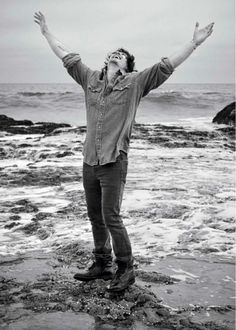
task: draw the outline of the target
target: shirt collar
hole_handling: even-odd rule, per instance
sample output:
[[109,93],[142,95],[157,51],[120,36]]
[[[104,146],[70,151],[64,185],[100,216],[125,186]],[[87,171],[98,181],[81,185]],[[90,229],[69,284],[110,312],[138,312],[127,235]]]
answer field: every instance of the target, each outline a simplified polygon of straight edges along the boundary
[[[106,70],[104,69],[103,69],[102,70],[99,77],[100,80],[105,80],[105,82],[107,78],[106,74]],[[114,81],[113,79],[114,82],[117,78],[122,76],[125,77],[126,73],[125,74],[121,74],[123,73],[119,70],[118,70],[115,75],[114,77]]]

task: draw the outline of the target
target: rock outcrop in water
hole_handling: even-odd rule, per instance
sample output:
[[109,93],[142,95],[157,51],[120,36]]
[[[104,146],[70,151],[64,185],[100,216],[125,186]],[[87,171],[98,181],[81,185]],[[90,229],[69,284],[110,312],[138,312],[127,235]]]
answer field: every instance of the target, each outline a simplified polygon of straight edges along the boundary
[[51,132],[57,128],[66,127],[71,127],[71,125],[62,123],[39,122],[38,122],[34,124],[32,121],[28,120],[16,120],[12,118],[5,115],[0,115],[0,131],[5,131],[9,133],[18,134],[47,134]]
[[213,119],[213,123],[230,125],[233,126],[235,126],[235,102],[232,102],[232,103],[223,108],[220,112],[218,112],[216,116]]
[[[235,149],[235,131],[234,127],[221,127],[210,131],[192,128],[187,128],[182,126],[178,126],[158,124],[141,124],[135,123],[132,134],[132,139],[145,139],[151,144],[155,144],[163,147],[174,148],[197,148],[218,147],[222,142],[222,134],[226,143],[222,146],[233,150]],[[86,126],[80,126],[76,128],[71,128],[71,125],[64,123],[40,122],[33,123],[31,120],[16,120],[5,115],[0,115],[0,131],[7,132],[13,134],[37,134],[56,135],[60,135],[62,131],[67,129],[71,132],[82,134],[86,132]],[[64,154],[58,153],[57,158],[67,156]],[[41,155],[40,158],[45,158],[45,155]],[[27,143],[26,145],[21,145],[21,147],[27,147]],[[231,108],[233,103],[227,107]],[[4,151],[0,149],[0,154]]]

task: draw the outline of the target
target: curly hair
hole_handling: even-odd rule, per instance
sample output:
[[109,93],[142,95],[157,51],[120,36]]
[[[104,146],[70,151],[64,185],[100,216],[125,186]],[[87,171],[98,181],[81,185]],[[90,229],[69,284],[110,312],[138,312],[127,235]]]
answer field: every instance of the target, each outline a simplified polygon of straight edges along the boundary
[[[127,67],[126,72],[131,72],[136,71],[135,68],[135,57],[126,50],[127,49],[121,48],[117,48],[119,49],[115,50],[124,53],[126,55],[127,63]],[[102,69],[101,75],[101,79],[102,79],[104,75],[105,75],[107,71],[108,65],[109,60],[112,54],[113,53],[109,53],[107,56],[105,61],[104,62],[105,65],[104,66]]]

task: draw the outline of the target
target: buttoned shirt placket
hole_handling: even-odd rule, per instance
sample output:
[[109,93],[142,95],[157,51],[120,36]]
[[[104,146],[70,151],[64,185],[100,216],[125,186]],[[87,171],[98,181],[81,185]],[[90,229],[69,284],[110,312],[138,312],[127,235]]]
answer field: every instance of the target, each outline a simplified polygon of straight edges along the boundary
[[102,132],[103,124],[105,113],[105,100],[102,92],[100,99],[99,106],[100,109],[98,113],[98,117],[96,126],[95,143],[98,160],[98,164],[100,161],[102,144]]
[[[107,82],[104,71],[92,70],[82,63],[79,54],[71,53],[63,57],[63,62],[69,73],[77,83],[81,85],[85,92],[87,112],[88,128],[86,135],[85,143],[83,148],[84,162],[89,165],[104,165],[115,161],[121,150],[128,153],[132,127],[138,105],[142,97],[146,96],[150,91],[158,87],[165,82],[174,70],[168,58],[162,58],[161,62],[156,63],[150,67],[140,72],[133,72],[122,75],[118,71],[113,81]],[[119,102],[121,97],[123,97],[123,101]]]

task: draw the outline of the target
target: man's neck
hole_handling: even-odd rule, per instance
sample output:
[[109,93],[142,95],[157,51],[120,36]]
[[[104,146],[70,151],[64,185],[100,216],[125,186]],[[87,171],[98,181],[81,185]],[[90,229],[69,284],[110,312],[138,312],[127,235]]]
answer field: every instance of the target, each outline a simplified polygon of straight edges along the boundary
[[125,70],[119,69],[121,68],[117,65],[112,63],[110,63],[108,67],[107,74],[107,78],[108,82],[111,82],[113,78],[114,80],[115,76],[117,76],[118,71],[119,71],[123,74],[125,74]]

